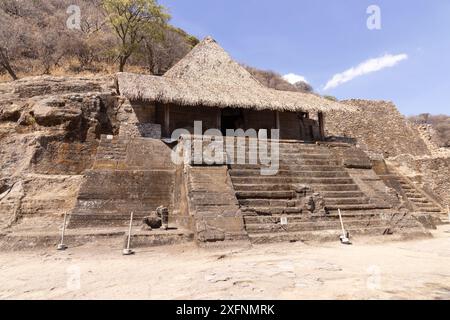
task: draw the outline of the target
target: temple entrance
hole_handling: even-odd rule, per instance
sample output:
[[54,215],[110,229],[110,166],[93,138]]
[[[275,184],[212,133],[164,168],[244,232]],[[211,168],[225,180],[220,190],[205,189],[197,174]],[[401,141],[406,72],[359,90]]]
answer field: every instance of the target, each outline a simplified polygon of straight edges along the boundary
[[229,129],[234,129],[232,130],[241,129],[245,129],[245,128],[244,116],[242,110],[238,109],[237,109],[226,108],[221,111],[221,130],[223,135],[225,136],[226,134],[226,130]]

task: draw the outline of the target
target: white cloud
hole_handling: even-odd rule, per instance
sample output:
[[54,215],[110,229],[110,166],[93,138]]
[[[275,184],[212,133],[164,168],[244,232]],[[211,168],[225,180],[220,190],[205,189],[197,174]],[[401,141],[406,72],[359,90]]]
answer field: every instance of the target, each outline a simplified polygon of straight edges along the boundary
[[377,58],[367,60],[355,67],[353,67],[341,73],[335,74],[327,83],[324,88],[324,90],[332,89],[357,77],[374,72],[381,70],[385,68],[392,67],[399,63],[400,61],[408,59],[408,55],[406,54],[393,55],[389,54],[385,54],[384,56]]
[[294,84],[300,81],[302,81],[306,83],[308,83],[308,82],[304,76],[299,75],[292,73],[290,73],[285,75],[284,74],[283,79],[284,79],[289,82],[289,83]]

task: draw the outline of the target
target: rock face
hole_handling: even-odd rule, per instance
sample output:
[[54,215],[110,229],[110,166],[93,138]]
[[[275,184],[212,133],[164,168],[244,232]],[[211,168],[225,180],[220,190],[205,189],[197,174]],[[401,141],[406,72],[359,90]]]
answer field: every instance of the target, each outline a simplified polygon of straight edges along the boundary
[[347,137],[355,140],[358,145],[372,155],[384,157],[403,175],[408,177],[431,195],[435,195],[438,202],[445,205],[450,205],[450,149],[439,147],[432,128],[426,125],[417,125],[406,120],[399,112],[393,103],[382,101],[354,100],[348,100],[343,103],[359,107],[361,111],[350,117],[340,112],[330,114],[327,118],[326,127],[328,134],[339,138]]
[[366,150],[382,154],[386,157],[396,156],[402,154],[410,154],[414,156],[429,155],[430,153],[426,145],[420,136],[415,126],[409,123],[399,112],[393,103],[384,101],[354,100],[341,101],[345,104],[359,107],[360,111],[350,116],[342,112],[335,112],[327,116],[325,128],[329,136],[345,137],[356,140],[360,147]]
[[84,170],[92,167],[100,135],[117,133],[118,129],[117,117],[120,112],[122,101],[116,97],[113,79],[109,77],[78,77],[74,78],[45,76],[28,78],[14,82],[0,84],[0,228],[17,224],[29,216],[60,215],[73,209]]

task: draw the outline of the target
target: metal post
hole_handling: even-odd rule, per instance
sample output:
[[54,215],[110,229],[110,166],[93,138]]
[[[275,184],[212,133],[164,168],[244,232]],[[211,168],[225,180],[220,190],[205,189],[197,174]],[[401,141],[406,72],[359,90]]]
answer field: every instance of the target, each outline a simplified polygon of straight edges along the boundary
[[134,254],[134,251],[130,249],[131,238],[131,234],[132,228],[133,218],[134,212],[131,212],[129,228],[128,233],[127,246],[124,250],[123,248],[123,255],[130,255]]
[[341,211],[339,208],[338,211],[341,227],[342,231],[342,235],[346,236],[345,235],[345,231],[342,218]]
[[350,240],[349,240],[345,231],[342,217],[341,212],[341,211],[338,207],[338,211],[341,227],[342,231],[342,235],[340,237],[341,243],[346,244],[351,244]]
[[67,219],[67,212],[65,212],[64,216],[64,220],[62,228],[61,236],[61,240],[57,247],[57,250],[62,251],[67,249],[67,247],[64,243],[64,238],[66,225]]

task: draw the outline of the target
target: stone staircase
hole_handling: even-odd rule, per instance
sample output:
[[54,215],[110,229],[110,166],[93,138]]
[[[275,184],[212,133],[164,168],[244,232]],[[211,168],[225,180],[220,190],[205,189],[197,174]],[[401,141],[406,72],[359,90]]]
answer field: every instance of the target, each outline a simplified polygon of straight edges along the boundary
[[[319,240],[339,239],[340,227],[337,209],[341,209],[346,228],[352,234],[382,234],[389,230],[393,213],[390,206],[372,202],[361,190],[342,165],[340,160],[323,145],[307,144],[296,142],[280,141],[279,146],[280,163],[278,174],[271,176],[263,176],[260,171],[262,164],[230,164],[230,174],[239,204],[243,212],[246,229],[252,241],[256,243],[271,241],[293,241],[314,239]],[[325,207],[325,212],[315,211],[311,212],[305,208],[305,197],[311,196],[318,193],[323,199]],[[404,226],[417,227],[417,222],[411,218]],[[246,159],[258,149],[252,148],[246,148]]]
[[419,212],[428,213],[441,213],[442,211],[440,207],[436,204],[427,198],[422,192],[417,189],[405,178],[400,176],[396,176],[397,181],[399,182],[407,198],[412,204],[415,210]]
[[416,212],[430,214],[434,215],[443,213],[443,210],[437,204],[424,194],[421,190],[417,188],[406,178],[400,175],[393,173],[388,174],[380,175],[381,178],[386,181],[397,190],[404,199],[409,205],[410,209]]

